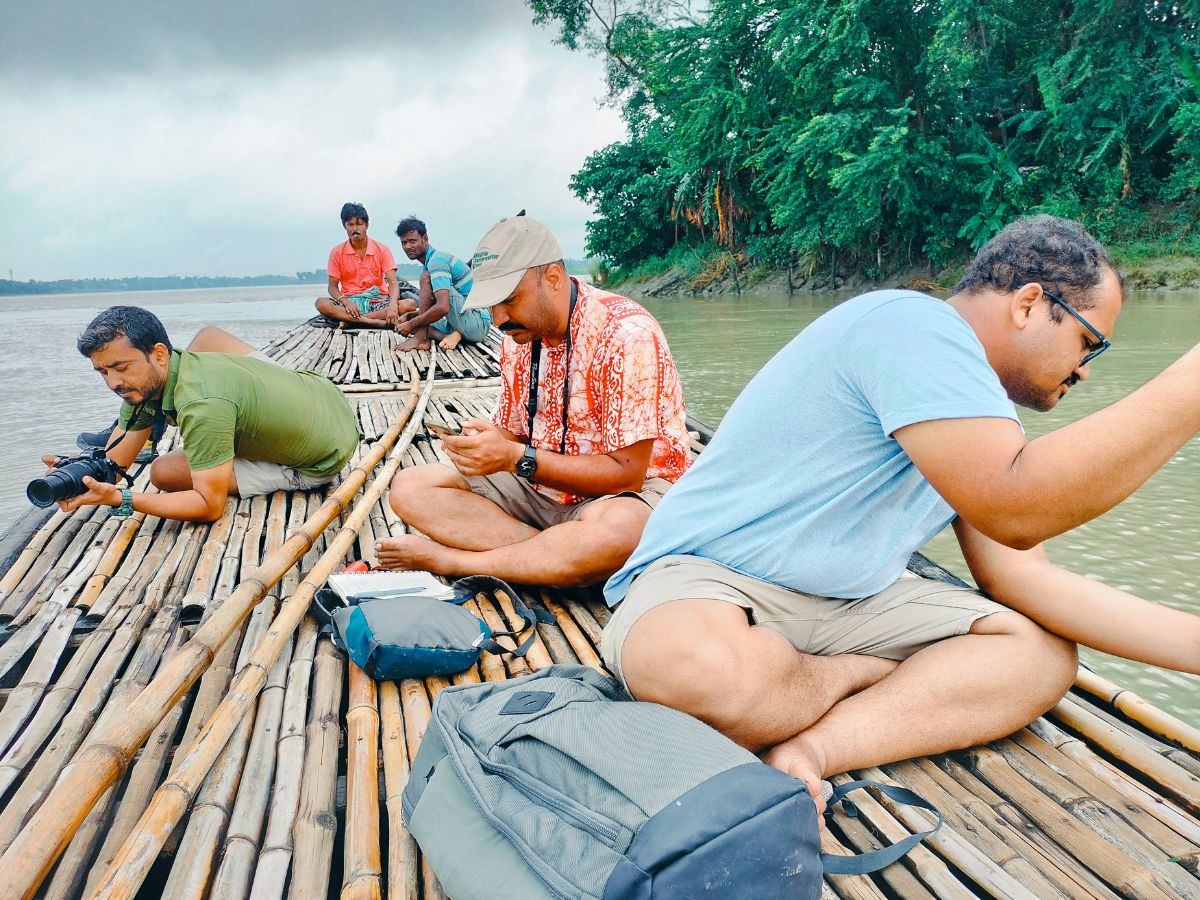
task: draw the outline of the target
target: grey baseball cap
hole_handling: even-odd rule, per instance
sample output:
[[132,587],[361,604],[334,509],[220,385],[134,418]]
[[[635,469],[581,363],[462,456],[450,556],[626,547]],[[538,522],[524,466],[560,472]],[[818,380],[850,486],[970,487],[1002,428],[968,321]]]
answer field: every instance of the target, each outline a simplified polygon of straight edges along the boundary
[[507,299],[529,268],[561,260],[563,255],[559,243],[543,224],[527,216],[515,216],[501,219],[480,241],[473,255],[472,270],[474,284],[464,303],[464,309],[490,307]]

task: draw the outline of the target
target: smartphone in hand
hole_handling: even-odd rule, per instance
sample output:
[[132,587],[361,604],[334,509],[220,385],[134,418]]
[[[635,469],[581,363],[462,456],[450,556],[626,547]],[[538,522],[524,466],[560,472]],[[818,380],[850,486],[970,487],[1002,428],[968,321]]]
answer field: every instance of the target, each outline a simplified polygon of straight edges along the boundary
[[463,432],[460,424],[456,423],[448,423],[442,420],[431,419],[427,419],[425,423],[427,429],[438,436],[453,435],[459,435]]

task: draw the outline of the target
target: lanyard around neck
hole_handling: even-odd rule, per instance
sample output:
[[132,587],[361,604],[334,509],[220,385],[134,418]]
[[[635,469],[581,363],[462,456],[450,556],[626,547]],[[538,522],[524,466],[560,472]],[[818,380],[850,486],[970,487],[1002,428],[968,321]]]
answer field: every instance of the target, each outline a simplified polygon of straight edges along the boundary
[[[562,413],[562,429],[560,441],[560,455],[565,455],[565,444],[567,432],[569,399],[569,367],[572,342],[571,323],[578,298],[578,286],[572,279],[571,286],[564,364],[564,375]],[[542,345],[541,339],[536,339],[531,345],[530,377],[527,407],[529,425],[528,430],[530,445],[533,446],[533,431],[538,403],[539,376]]]

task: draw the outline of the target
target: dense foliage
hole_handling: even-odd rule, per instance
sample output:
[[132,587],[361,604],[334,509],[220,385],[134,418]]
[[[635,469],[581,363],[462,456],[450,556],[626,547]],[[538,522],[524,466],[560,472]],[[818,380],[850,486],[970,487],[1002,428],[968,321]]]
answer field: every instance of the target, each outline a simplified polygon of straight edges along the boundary
[[553,25],[564,45],[606,55],[611,102],[621,108],[630,136],[593,154],[573,179],[572,187],[598,214],[588,231],[589,252],[624,272],[682,245],[714,244],[762,262],[794,264],[810,273],[838,263],[873,275],[921,261],[937,266],[982,243],[1020,212],[1050,212],[1082,220],[1106,241],[1171,249],[1170,241],[1195,243],[1193,223],[1200,208],[1200,85],[1197,0],[712,0],[528,0],[536,22]]

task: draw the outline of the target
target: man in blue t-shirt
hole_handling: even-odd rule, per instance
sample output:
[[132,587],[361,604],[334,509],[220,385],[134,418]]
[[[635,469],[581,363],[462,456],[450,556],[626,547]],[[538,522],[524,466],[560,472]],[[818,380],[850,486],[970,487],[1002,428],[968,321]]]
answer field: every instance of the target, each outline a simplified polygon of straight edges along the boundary
[[[733,404],[708,448],[655,509],[631,558],[606,584],[606,598],[616,608],[601,640],[605,662],[639,699],[660,702],[699,717],[818,792],[820,778],[836,773],[985,742],[1013,732],[1058,702],[1076,675],[1075,642],[1142,661],[1200,675],[1200,617],[1150,602],[1050,565],[1040,544],[1115,507],[1163,465],[1200,427],[1200,346],[1121,402],[1034,441],[1027,441],[1012,403],[1047,411],[1090,372],[1090,361],[1107,347],[1123,300],[1122,281],[1105,249],[1075,223],[1043,215],[1014,222],[982,249],[946,303],[909,290],[876,291],[849,300],[813,322],[762,369]],[[976,582],[991,596],[912,575],[905,570],[911,554],[951,522]]]
[[429,348],[431,340],[438,340],[442,349],[452,349],[464,340],[472,344],[484,340],[492,323],[489,309],[464,309],[464,301],[473,287],[473,277],[470,267],[456,256],[433,248],[430,244],[425,223],[413,215],[399,222],[396,229],[402,248],[409,259],[420,261],[424,267],[420,282],[420,296],[416,312],[402,318],[397,330],[410,338],[398,346],[398,351]]

